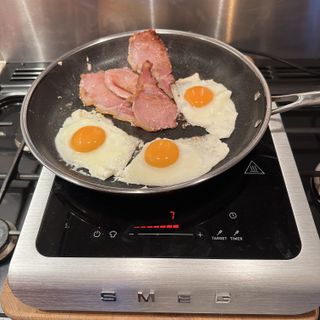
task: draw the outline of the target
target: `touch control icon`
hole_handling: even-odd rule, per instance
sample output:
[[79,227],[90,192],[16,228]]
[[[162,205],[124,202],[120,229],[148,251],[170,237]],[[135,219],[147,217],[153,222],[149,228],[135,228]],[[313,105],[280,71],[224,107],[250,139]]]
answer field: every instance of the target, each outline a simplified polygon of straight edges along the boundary
[[110,239],[111,238],[115,238],[117,235],[117,231],[113,230],[109,232]]
[[203,236],[204,238],[204,234],[200,231],[199,230],[196,234],[197,237],[201,239]]
[[237,217],[237,213],[235,212],[230,212],[229,215],[230,219],[236,219]]
[[99,238],[101,235],[101,231],[97,230],[95,232],[94,230],[93,237],[95,238]]

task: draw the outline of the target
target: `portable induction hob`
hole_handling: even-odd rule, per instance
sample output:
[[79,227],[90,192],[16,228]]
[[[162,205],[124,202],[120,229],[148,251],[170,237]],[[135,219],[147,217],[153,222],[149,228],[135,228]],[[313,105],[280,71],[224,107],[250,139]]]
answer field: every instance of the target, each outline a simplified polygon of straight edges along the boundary
[[320,245],[318,236],[280,116],[274,116],[265,135],[257,147],[244,159],[230,170],[198,186],[172,193],[143,196],[128,196],[94,192],[63,181],[47,170],[43,169],[11,263],[8,277],[10,286],[15,296],[25,303],[46,310],[196,313],[254,314],[299,314],[315,309],[320,303]]

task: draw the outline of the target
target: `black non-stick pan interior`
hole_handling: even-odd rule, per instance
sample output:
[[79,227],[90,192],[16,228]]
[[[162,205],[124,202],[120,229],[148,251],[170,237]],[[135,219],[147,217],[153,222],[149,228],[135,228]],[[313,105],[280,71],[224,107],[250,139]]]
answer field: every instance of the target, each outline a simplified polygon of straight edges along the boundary
[[[97,42],[68,54],[52,65],[38,82],[34,86],[24,103],[25,113],[25,134],[40,161],[56,173],[66,179],[84,186],[112,192],[134,192],[134,190],[144,190],[143,186],[129,185],[119,182],[114,182],[112,178],[104,181],[80,174],[69,168],[61,159],[55,148],[54,139],[66,118],[75,110],[83,107],[79,95],[80,74],[89,72],[88,68],[92,67],[91,72],[113,68],[128,66],[127,60],[129,34]],[[229,167],[229,163],[246,149],[259,132],[260,128],[256,126],[257,121],[264,120],[266,116],[267,99],[263,85],[252,68],[239,57],[219,44],[210,42],[200,37],[190,36],[185,33],[159,33],[168,49],[175,79],[189,76],[196,72],[199,73],[201,79],[212,79],[225,85],[232,93],[232,98],[238,113],[235,130],[230,138],[223,140],[228,144],[230,151],[227,157],[211,170],[206,177],[212,177]],[[183,128],[180,122],[178,128],[151,133],[132,126],[126,122],[114,120],[115,124],[129,134],[140,138],[145,141],[149,141],[157,137],[166,137],[174,139],[206,134],[205,129],[189,126]],[[160,192],[167,188],[159,187],[149,188],[153,192]],[[254,98],[258,91],[261,95],[256,102]],[[197,178],[192,182],[197,183]],[[87,111],[92,108],[86,107]]]

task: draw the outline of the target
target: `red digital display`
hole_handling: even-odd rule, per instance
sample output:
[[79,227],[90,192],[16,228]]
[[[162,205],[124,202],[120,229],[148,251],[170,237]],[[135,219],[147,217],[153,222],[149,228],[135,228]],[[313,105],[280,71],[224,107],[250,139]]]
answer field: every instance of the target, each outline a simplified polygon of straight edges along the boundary
[[174,220],[176,215],[176,212],[172,210],[170,211],[169,212],[171,220],[171,224],[155,225],[140,225],[132,227],[135,229],[179,229],[180,227],[180,225],[178,224],[174,224]]
[[169,224],[167,225],[147,225],[135,226],[132,228],[137,229],[179,229],[180,227],[180,225],[178,224]]

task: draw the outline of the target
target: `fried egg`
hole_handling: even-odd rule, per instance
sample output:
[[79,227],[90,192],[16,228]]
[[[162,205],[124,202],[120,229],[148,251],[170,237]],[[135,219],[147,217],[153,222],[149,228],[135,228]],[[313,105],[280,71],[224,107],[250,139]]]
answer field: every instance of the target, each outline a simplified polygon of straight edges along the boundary
[[99,114],[94,111],[88,112],[84,110],[76,110],[65,121],[63,125],[60,129],[55,139],[56,149],[63,160],[74,169],[79,171],[80,173],[85,174],[82,169],[87,169],[91,176],[102,180],[106,179],[122,170],[127,164],[131,158],[135,150],[141,141],[134,137],[130,136],[126,133],[113,125],[112,121]]
[[235,128],[235,124],[238,113],[232,100],[231,97],[232,92],[223,85],[212,80],[200,80],[198,72],[189,77],[177,80],[171,87],[174,99],[177,105],[179,110],[184,116],[188,123],[205,128],[208,132],[214,134],[219,138],[229,138]]
[[116,179],[127,183],[144,185],[149,186],[168,186],[184,182],[200,176],[210,171],[212,167],[225,158],[229,151],[228,145],[222,142],[212,134],[208,134],[200,137],[184,138],[174,140],[158,138],[150,142],[145,144],[141,150],[132,161]]

